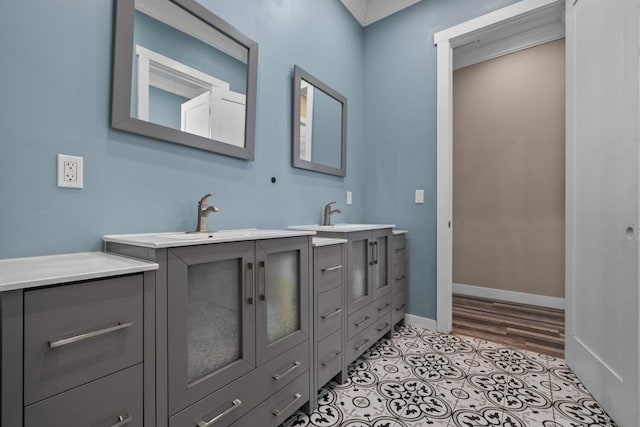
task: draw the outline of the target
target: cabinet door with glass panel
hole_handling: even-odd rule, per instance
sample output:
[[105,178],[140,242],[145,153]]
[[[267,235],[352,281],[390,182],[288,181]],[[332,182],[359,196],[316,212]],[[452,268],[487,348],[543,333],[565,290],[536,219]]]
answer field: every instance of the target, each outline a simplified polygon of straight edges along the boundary
[[372,272],[371,265],[373,258],[372,254],[374,249],[373,242],[370,231],[362,231],[349,233],[349,240],[347,248],[348,256],[348,276],[347,303],[349,315],[366,306],[372,302],[372,290],[370,285]]
[[255,365],[255,335],[254,242],[235,242],[175,248],[167,250],[168,319],[169,413],[174,414],[253,369]]
[[309,264],[309,240],[306,236],[299,238],[289,238],[256,241],[256,290],[257,294],[256,319],[256,361],[258,366],[309,338]]
[[391,242],[392,234],[390,229],[371,230],[371,238],[370,242],[372,258],[370,263],[372,270],[371,275],[373,298],[374,300],[390,292],[391,286]]

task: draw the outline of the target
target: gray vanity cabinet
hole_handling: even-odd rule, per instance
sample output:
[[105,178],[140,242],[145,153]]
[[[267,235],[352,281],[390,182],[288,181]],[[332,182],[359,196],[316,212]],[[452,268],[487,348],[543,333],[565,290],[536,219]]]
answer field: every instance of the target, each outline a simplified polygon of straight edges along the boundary
[[167,251],[168,304],[167,308],[168,326],[169,407],[172,414],[183,409],[253,369],[255,365],[255,300],[253,294],[254,242],[237,242],[220,245],[192,246],[172,248]]
[[392,293],[392,324],[395,325],[403,320],[406,310],[406,284],[407,280],[406,273],[406,256],[407,248],[405,234],[398,234],[394,233],[393,238],[393,270]]
[[372,281],[371,285],[373,298],[375,300],[390,292],[392,280],[391,270],[392,266],[391,255],[392,237],[387,229],[380,229],[378,230],[373,230],[371,238],[372,254],[371,265],[372,263]]

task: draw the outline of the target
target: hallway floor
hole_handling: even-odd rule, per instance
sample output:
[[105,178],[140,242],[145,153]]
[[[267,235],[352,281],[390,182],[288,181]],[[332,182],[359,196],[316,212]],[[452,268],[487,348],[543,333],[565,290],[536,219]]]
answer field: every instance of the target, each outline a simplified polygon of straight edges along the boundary
[[382,339],[377,343],[350,367],[349,380],[341,385],[332,382],[320,391],[319,406],[309,417],[300,411],[283,423],[284,427],[305,426],[393,427],[406,426],[542,426],[546,427],[583,426],[615,426],[615,424],[560,358],[517,349],[481,339],[458,335],[441,334],[411,326],[400,326],[395,329],[392,339]]

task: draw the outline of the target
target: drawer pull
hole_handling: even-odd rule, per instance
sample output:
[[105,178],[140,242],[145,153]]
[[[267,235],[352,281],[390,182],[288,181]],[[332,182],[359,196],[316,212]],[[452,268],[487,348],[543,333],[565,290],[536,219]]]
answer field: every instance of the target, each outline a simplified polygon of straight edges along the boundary
[[404,302],[403,304],[396,308],[396,309],[394,310],[399,311],[405,308],[406,304]]
[[359,327],[364,324],[370,320],[370,318],[368,315],[361,320],[357,322],[354,323],[355,328],[356,327]]
[[329,314],[327,314],[321,315],[321,319],[325,320],[330,318],[340,313],[341,313],[342,309],[340,308],[336,308],[336,310]]
[[395,279],[396,281],[400,281],[405,279],[406,277],[407,276],[403,275],[402,276]]
[[395,251],[397,252],[405,250],[405,247],[400,247],[402,248],[396,248]]
[[363,343],[359,346],[354,348],[355,351],[358,352],[359,352],[366,347],[370,340],[369,339],[365,339]]
[[272,414],[277,417],[279,416],[286,411],[293,405],[301,398],[302,398],[302,394],[296,393],[293,397],[295,398],[287,405],[282,409],[279,410],[277,409],[273,411],[272,410]]
[[118,422],[112,425],[111,427],[119,427],[123,426],[127,424],[133,420],[133,416],[130,414],[125,414],[124,416],[122,415],[118,416]]
[[337,265],[330,267],[321,269],[322,274],[323,273],[339,270],[343,268],[343,266],[341,265]]
[[378,328],[377,331],[380,332],[387,328],[390,324],[389,323],[385,323],[382,327]]
[[340,352],[335,352],[334,355],[331,356],[324,361],[321,362],[321,365],[324,367],[328,366],[334,360],[342,353]]
[[50,341],[48,343],[50,348],[55,348],[74,343],[98,336],[121,330],[126,329],[132,326],[133,322],[129,321],[125,321],[127,322],[122,322],[110,327],[81,334],[72,337]]
[[390,303],[385,303],[384,305],[377,308],[378,311],[382,311],[386,309],[386,308],[390,306]]
[[196,424],[199,427],[207,427],[211,426],[218,421],[242,405],[242,401],[240,399],[236,399],[232,401],[232,406],[209,421],[204,421],[202,420]]
[[291,367],[284,372],[280,374],[273,375],[272,378],[277,381],[281,379],[289,374],[299,367],[301,364],[301,362],[297,361]]

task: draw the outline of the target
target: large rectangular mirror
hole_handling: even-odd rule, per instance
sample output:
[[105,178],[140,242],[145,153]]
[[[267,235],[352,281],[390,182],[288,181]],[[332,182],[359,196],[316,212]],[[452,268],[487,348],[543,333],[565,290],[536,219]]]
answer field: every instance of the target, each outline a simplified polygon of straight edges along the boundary
[[233,27],[193,0],[116,0],[116,18],[112,109],[112,126],[117,129],[239,158],[253,160],[254,156],[258,45]]
[[299,168],[340,176],[346,176],[347,110],[347,101],[345,97],[299,67],[295,65],[293,84],[293,166]]

